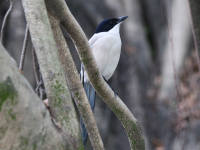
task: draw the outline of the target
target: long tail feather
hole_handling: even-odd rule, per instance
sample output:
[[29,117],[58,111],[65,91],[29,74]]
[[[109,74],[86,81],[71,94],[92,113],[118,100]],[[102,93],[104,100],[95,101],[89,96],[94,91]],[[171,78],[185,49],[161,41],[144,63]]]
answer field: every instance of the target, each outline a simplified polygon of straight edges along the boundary
[[[87,83],[84,83],[84,88],[88,99],[92,110],[94,112],[95,101],[96,93],[94,89],[90,83],[89,82],[85,82]],[[85,146],[87,142],[88,134],[83,121],[81,117],[80,119],[81,133],[83,141],[84,146]]]

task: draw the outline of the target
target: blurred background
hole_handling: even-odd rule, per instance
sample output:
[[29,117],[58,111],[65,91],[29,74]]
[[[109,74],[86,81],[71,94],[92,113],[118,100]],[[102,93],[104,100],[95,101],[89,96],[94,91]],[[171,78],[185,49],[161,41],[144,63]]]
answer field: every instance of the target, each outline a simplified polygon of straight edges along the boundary
[[[121,98],[137,119],[142,128],[145,137],[146,147],[147,150],[200,150],[200,100],[199,95],[200,78],[197,60],[197,55],[194,49],[194,42],[191,29],[191,19],[188,0],[83,0],[65,0],[72,13],[79,23],[84,31],[88,39],[94,34],[95,29],[100,22],[106,18],[117,17],[128,15],[128,19],[121,25],[121,30],[122,48],[120,60],[117,68],[113,76],[109,82],[118,92],[119,97]],[[126,134],[120,122],[107,105],[98,97],[96,101],[96,105],[94,113],[97,124],[106,149],[109,150],[129,150],[130,148]],[[20,57],[25,33],[26,22],[21,1],[15,0],[13,10],[10,15],[5,30],[4,45],[19,66]],[[31,48],[32,48],[31,39],[29,39],[28,47],[25,60],[24,75],[35,90],[36,83],[33,71]],[[72,53],[78,71],[80,71],[80,60],[72,42],[65,30],[63,30],[64,35]],[[0,25],[1,25],[5,14],[9,7],[9,1],[0,2]],[[92,150],[89,142],[86,149]]]

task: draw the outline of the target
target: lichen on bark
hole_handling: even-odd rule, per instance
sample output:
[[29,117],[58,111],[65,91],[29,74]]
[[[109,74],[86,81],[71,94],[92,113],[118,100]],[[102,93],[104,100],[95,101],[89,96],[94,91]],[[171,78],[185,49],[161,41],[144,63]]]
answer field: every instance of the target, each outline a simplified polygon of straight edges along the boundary
[[11,77],[7,77],[7,79],[3,82],[0,83],[0,112],[2,107],[2,106],[6,100],[10,100],[10,104],[14,105],[15,104],[14,99],[15,96],[17,96],[17,93],[14,87],[10,78]]

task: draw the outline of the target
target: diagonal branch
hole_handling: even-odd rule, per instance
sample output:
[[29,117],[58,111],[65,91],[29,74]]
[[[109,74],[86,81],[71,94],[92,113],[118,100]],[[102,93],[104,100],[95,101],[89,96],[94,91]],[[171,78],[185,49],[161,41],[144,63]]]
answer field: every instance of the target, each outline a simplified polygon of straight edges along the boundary
[[33,65],[34,73],[36,81],[36,84],[39,84],[39,78],[37,73],[36,64],[36,56],[35,51],[33,45],[32,47],[32,53],[33,61]]
[[8,0],[10,1],[10,6],[8,10],[9,11],[7,11],[2,24],[1,33],[1,38],[0,38],[2,45],[3,43],[3,38],[4,30],[8,16],[12,10],[13,6],[13,4],[12,0]]
[[200,2],[195,0],[188,0],[189,2],[191,17],[192,30],[193,36],[195,47],[198,63],[199,71],[200,73],[200,62],[199,58],[200,46],[200,19],[199,21],[200,13]]
[[25,57],[27,47],[29,35],[29,30],[28,25],[27,23],[26,28],[24,40],[22,51],[21,56],[19,68],[20,73],[22,74],[23,73],[23,69],[24,65]]
[[[34,47],[32,45],[32,51],[33,65],[34,74],[36,81],[37,86],[39,83],[39,79],[36,67],[36,56]],[[40,94],[39,92],[40,98],[42,101],[43,99],[43,90],[40,86],[39,90]]]
[[40,68],[48,100],[52,115],[55,119],[53,121],[65,140],[68,146],[65,148],[70,150],[81,149],[82,147],[79,143],[80,134],[79,130],[79,126],[74,106],[67,85],[62,67],[58,56],[56,44],[54,39],[45,4],[43,0],[22,0],[22,2],[25,14],[32,40],[36,53]]
[[60,28],[60,21],[54,17],[50,12],[49,16],[55,40],[57,45],[58,51],[62,64],[66,77],[67,82],[74,99],[74,100],[81,115],[85,123],[86,128],[88,132],[90,140],[92,145],[95,150],[104,150],[103,143],[100,136],[96,123],[86,95],[84,91],[83,87],[80,81],[80,79],[70,52],[64,37]]
[[79,54],[80,58],[83,63],[84,67],[87,72],[89,76],[90,81],[97,92],[100,96],[107,104],[113,111],[119,119],[123,125],[127,133],[129,140],[131,149],[134,150],[144,150],[145,148],[144,138],[143,137],[141,128],[136,119],[129,110],[119,97],[115,97],[114,93],[113,92],[103,79],[98,69],[92,53],[91,50],[90,46],[86,37],[84,33],[79,25],[72,15],[67,6],[64,0],[56,0],[58,1],[50,0],[52,1],[47,0],[46,4],[53,14],[59,18],[63,26],[67,31],[73,40]]

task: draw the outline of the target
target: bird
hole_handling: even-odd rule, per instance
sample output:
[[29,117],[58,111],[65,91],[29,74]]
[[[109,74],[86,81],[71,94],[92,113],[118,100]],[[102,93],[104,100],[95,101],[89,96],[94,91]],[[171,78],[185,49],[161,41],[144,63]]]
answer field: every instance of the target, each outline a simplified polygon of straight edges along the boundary
[[[102,21],[97,27],[95,31],[93,36],[90,38],[89,43],[96,62],[99,70],[101,74],[106,82],[110,79],[114,72],[118,64],[120,56],[122,43],[121,41],[120,34],[120,27],[121,23],[129,16],[121,16],[123,17],[115,18],[109,18]],[[93,112],[94,112],[95,102],[96,92],[95,90],[90,83],[88,76],[84,68],[83,64],[81,64],[80,78],[91,107],[92,111]],[[81,135],[82,137],[84,146],[85,146],[87,142],[88,134],[83,121],[81,117],[80,119]],[[117,92],[113,89],[115,94],[115,96]]]

